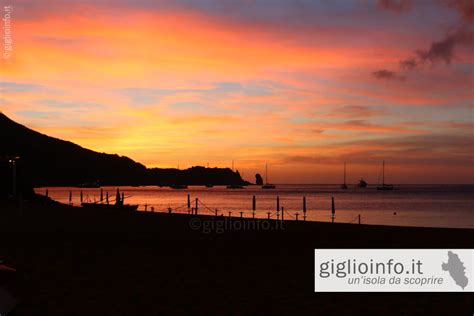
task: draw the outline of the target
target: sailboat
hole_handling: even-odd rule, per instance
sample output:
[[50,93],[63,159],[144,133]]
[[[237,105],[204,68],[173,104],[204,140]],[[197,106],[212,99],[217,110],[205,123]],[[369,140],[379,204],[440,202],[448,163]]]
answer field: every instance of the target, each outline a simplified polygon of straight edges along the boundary
[[239,184],[230,184],[232,185],[227,185],[227,187],[225,188],[230,189],[243,189],[243,185]]
[[346,164],[344,161],[344,182],[341,186],[341,189],[348,189],[348,187],[346,183]]
[[394,189],[394,186],[391,184],[385,184],[385,177],[384,175],[385,163],[383,160],[382,167],[382,185],[377,187],[377,190],[380,190],[389,191]]
[[265,184],[263,185],[262,186],[263,189],[275,189],[276,187],[275,185],[271,184],[268,183],[268,166],[266,163],[265,178]]
[[170,188],[175,189],[187,189],[188,187],[187,185],[183,184],[174,184],[170,185]]

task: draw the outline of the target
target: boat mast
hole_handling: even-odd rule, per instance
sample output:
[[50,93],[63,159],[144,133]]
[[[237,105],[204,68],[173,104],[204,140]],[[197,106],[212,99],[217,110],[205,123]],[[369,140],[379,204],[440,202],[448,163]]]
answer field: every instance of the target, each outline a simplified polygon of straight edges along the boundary
[[384,167],[385,163],[383,159],[382,172],[382,185],[385,186],[384,175]]
[[344,162],[344,185],[346,185],[346,162]]
[[266,166],[265,179],[265,184],[268,184],[268,165],[266,162]]

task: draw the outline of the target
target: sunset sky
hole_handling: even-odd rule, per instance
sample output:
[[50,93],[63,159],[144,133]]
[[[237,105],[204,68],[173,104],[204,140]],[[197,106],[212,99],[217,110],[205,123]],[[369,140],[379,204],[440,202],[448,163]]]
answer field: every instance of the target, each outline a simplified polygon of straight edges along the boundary
[[382,0],[335,1],[331,0],[223,0],[167,1],[125,0],[105,1],[5,0],[14,7],[11,15],[13,47],[12,56],[1,61],[0,110],[16,121],[36,130],[98,151],[125,155],[150,167],[189,167],[195,165],[230,167],[232,162],[247,180],[254,181],[255,172],[264,172],[265,162],[269,165],[270,181],[278,183],[338,183],[342,181],[343,161],[347,162],[348,182],[354,183],[361,177],[376,184],[382,160],[386,160],[388,183],[474,183],[473,153],[474,47],[473,41],[474,0]]

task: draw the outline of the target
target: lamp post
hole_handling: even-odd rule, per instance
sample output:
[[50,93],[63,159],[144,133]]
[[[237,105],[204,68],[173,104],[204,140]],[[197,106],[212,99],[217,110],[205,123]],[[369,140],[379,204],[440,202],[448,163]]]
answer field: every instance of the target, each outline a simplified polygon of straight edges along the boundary
[[9,163],[11,164],[12,168],[12,196],[15,197],[16,197],[17,193],[17,183],[16,176],[17,178],[16,171],[16,161],[20,159],[20,157],[9,157]]

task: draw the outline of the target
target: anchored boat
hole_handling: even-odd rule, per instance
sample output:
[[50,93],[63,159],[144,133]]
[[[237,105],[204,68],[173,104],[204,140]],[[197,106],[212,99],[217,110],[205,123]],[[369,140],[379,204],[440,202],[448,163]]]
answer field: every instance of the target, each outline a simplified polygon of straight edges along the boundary
[[263,189],[275,189],[276,187],[275,185],[268,183],[268,166],[266,163],[265,176],[265,184],[263,185],[262,186]]
[[169,188],[176,189],[187,189],[188,187],[187,185],[181,184],[174,184],[169,186],[171,187]]
[[389,191],[394,189],[394,186],[391,184],[386,184],[385,181],[385,177],[384,173],[385,171],[385,163],[383,160],[382,165],[382,185],[377,187],[377,190]]
[[243,185],[239,184],[234,184],[230,185],[227,185],[227,189],[243,189]]
[[94,181],[96,182],[88,182],[82,183],[76,186],[76,187],[81,188],[100,188],[100,184],[99,181]]
[[357,186],[357,187],[362,188],[366,188],[368,184],[367,183],[363,178],[361,178],[358,183]]

